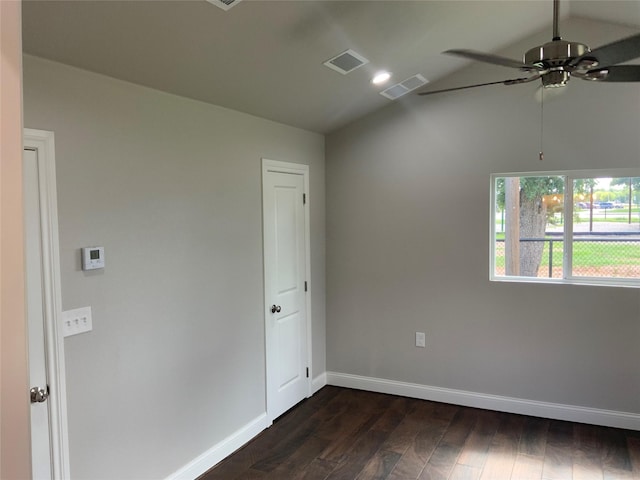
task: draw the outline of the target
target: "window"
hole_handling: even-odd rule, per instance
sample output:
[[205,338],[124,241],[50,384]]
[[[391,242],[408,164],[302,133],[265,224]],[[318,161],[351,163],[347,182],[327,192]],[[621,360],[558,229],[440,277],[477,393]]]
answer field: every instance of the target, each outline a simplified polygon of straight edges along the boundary
[[528,173],[492,175],[491,262],[491,280],[500,281],[575,283],[640,287],[640,170],[616,170],[612,171],[560,172]]

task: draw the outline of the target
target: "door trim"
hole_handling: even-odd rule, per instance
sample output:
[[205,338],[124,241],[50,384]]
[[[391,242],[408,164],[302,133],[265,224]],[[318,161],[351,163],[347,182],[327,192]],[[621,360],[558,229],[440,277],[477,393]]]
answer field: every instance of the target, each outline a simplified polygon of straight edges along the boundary
[[[305,223],[305,264],[308,287],[305,298],[307,342],[307,363],[309,370],[309,376],[306,380],[307,384],[306,398],[312,395],[312,380],[313,376],[312,353],[312,330],[311,303],[313,287],[311,280],[310,241],[310,211],[309,178],[309,165],[279,161],[262,158],[262,183],[263,187],[265,175],[269,172],[298,174],[303,176],[304,193],[306,194],[306,201],[304,205]],[[270,307],[265,290],[267,281],[264,254],[264,242],[263,245],[263,264],[264,284],[263,288],[264,302],[265,350],[265,394],[267,418],[270,424],[275,420],[269,410],[269,404],[267,378],[267,351],[266,324],[270,317],[267,312]],[[264,225],[263,227],[263,237],[264,235]]]
[[51,452],[52,461],[52,474],[55,479],[70,479],[66,393],[66,382],[64,358],[64,340],[59,325],[61,310],[61,292],[56,181],[54,132],[24,128],[23,139],[24,149],[35,149],[38,153],[38,185],[40,196],[42,248],[42,262],[46,352],[46,370],[49,388],[51,393],[48,400],[49,406]]

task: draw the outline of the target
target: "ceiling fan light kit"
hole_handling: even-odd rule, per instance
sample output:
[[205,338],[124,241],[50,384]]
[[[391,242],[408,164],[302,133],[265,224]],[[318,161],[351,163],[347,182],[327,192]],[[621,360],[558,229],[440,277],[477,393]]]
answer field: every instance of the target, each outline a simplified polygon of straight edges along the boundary
[[559,34],[558,23],[559,0],[553,0],[553,40],[531,49],[524,54],[522,62],[492,54],[462,49],[448,50],[443,53],[477,61],[513,68],[532,74],[530,77],[513,79],[439,90],[418,92],[418,95],[427,95],[496,84],[511,85],[530,82],[540,78],[543,88],[565,87],[572,76],[587,80],[599,82],[640,82],[640,65],[616,65],[640,57],[640,34],[629,37],[591,50],[588,46],[582,43],[562,40]]

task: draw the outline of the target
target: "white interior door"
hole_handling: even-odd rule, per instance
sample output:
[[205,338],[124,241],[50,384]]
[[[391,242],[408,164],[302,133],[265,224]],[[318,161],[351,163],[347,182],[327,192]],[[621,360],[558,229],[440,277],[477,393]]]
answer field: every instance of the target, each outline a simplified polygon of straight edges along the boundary
[[54,142],[53,133],[39,130],[25,129],[23,159],[23,189],[25,228],[26,300],[28,335],[29,369],[31,392],[24,392],[32,397],[31,410],[31,432],[32,478],[37,480],[54,478],[63,480],[69,478],[68,446],[64,365],[64,342],[56,322],[61,304],[57,215]]
[[26,284],[28,327],[29,366],[30,386],[34,389],[42,389],[35,396],[31,394],[31,435],[32,479],[52,479],[49,411],[46,354],[45,312],[44,307],[42,241],[41,216],[37,150],[25,149],[23,156],[23,179],[25,227]]
[[282,163],[265,161],[263,168],[263,200],[264,232],[266,347],[267,415],[273,420],[309,395],[310,388],[309,369],[309,343],[307,274],[308,266],[306,184],[308,180],[303,171],[284,168]]

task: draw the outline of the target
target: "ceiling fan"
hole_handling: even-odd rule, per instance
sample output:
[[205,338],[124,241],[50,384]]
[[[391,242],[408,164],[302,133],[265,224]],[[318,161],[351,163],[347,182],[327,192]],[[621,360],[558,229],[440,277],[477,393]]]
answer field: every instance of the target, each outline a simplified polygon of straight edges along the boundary
[[543,87],[563,87],[574,77],[597,82],[640,82],[640,65],[617,65],[619,64],[640,57],[640,34],[616,41],[592,50],[585,44],[562,40],[559,34],[558,24],[559,0],[553,0],[553,40],[528,50],[521,61],[487,53],[464,49],[448,50],[442,53],[493,64],[514,68],[531,75],[524,77],[432,91],[418,92],[418,95],[427,95],[497,84],[511,85],[527,83],[540,79]]

